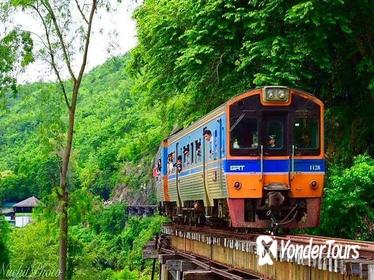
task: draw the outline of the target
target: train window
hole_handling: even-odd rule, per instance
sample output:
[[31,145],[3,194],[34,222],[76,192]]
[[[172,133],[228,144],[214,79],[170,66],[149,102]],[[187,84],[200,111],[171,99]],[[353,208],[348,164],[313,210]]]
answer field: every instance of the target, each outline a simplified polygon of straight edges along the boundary
[[257,119],[253,117],[246,116],[243,114],[237,118],[231,119],[230,137],[231,135],[230,144],[230,150],[232,155],[248,155],[252,154],[256,152],[258,147],[258,123]]
[[185,167],[189,165],[190,163],[190,152],[189,145],[187,145],[183,147],[183,166]]
[[205,161],[215,160],[216,146],[215,144],[216,138],[215,136],[209,128],[208,130],[206,126],[203,130],[204,143],[205,157]]
[[267,122],[266,133],[266,147],[273,150],[282,149],[284,145],[283,141],[284,137],[283,123],[281,121],[277,120],[270,120]]
[[168,175],[170,175],[174,173],[175,171],[174,165],[175,157],[175,153],[173,152],[169,154],[168,154],[167,171]]
[[158,158],[158,159],[155,163],[153,170],[153,177],[157,180],[155,181],[159,181],[161,178],[161,173],[162,169],[161,164],[161,158]]
[[317,119],[307,118],[296,118],[293,127],[293,143],[295,146],[296,150],[303,151],[306,153],[308,153],[307,151],[319,149],[319,123]]
[[201,138],[200,140],[196,140],[195,142],[196,160],[197,163],[201,162]]
[[182,157],[180,154],[177,158],[177,162],[176,162],[175,166],[177,173],[180,173],[182,170]]

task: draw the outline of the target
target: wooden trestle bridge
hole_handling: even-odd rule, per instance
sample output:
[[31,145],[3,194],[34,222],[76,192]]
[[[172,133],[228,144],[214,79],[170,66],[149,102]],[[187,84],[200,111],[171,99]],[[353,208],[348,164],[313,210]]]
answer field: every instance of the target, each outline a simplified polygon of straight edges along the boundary
[[[326,252],[320,253],[317,258],[310,258],[296,253],[293,257],[285,256],[278,246],[271,256],[272,264],[259,265],[259,257],[257,239],[262,233],[239,232],[232,229],[215,229],[203,226],[191,226],[170,224],[163,227],[161,235],[151,242],[144,248],[143,255],[145,259],[154,259],[154,272],[157,259],[160,267],[159,280],[219,280],[223,279],[242,280],[246,279],[251,280],[257,279],[272,280],[356,280],[363,279],[374,280],[374,242],[370,242],[306,235],[287,235],[271,236],[272,240],[276,241],[278,245],[288,243],[303,246],[308,246],[313,238],[313,245],[322,246],[330,242],[343,248],[357,247],[358,256],[345,258],[334,257]],[[148,216],[157,213],[157,207],[153,205],[141,205],[137,206],[127,206],[128,215]],[[265,250],[267,254],[270,249],[270,245]]]
[[[278,249],[271,264],[259,265],[256,238],[260,235],[253,233],[240,233],[232,231],[213,229],[206,227],[195,227],[176,225],[168,225],[163,227],[162,234],[157,240],[148,244],[144,251],[144,258],[153,258],[158,259],[160,268],[159,280],[197,280],[202,279],[206,280],[227,279],[241,280],[249,279],[290,280],[352,280],[365,279],[374,280],[374,242],[363,242],[341,239],[334,239],[334,244],[339,245],[359,246],[359,258],[343,259],[328,257],[323,253],[316,259],[304,258],[299,256],[291,258],[283,257]],[[307,246],[313,237],[313,244],[323,244],[332,238],[303,235],[284,235],[271,237],[279,243],[283,240],[284,243],[290,242]]]

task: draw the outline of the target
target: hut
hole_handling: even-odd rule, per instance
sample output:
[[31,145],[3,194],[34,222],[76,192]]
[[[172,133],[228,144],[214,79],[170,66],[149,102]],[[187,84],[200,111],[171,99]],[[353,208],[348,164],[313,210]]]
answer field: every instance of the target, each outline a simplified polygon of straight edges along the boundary
[[13,207],[15,215],[15,226],[18,227],[23,227],[30,223],[32,218],[32,214],[33,210],[40,202],[36,197],[33,196],[28,198],[13,205]]

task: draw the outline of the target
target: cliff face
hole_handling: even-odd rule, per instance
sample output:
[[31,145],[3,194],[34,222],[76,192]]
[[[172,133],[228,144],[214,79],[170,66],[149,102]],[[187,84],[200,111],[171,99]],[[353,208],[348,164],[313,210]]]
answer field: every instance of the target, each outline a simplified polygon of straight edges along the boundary
[[140,186],[139,190],[135,191],[132,191],[128,186],[122,185],[118,186],[114,189],[113,194],[110,200],[113,202],[119,202],[124,203],[127,205],[146,205],[153,204],[155,203],[154,198],[154,192],[153,188],[151,184],[147,185],[144,185]]

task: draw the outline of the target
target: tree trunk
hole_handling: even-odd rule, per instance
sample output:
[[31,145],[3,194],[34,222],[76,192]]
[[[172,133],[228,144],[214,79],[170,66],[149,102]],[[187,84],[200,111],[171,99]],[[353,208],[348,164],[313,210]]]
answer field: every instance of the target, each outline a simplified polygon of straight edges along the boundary
[[67,265],[68,247],[68,185],[67,178],[70,159],[74,134],[75,114],[78,93],[79,87],[79,83],[75,82],[74,84],[72,96],[71,106],[69,110],[69,122],[67,136],[67,144],[64,151],[63,162],[60,175],[60,206],[60,247],[59,254],[60,252],[59,267],[59,280],[66,280]]
[[[84,50],[82,63],[77,79],[74,75],[71,68],[70,61],[66,59],[67,66],[70,71],[73,82],[73,87],[70,106],[63,87],[62,86],[69,113],[69,122],[67,134],[67,142],[64,153],[60,177],[60,191],[59,195],[60,209],[60,243],[59,274],[59,280],[66,280],[67,270],[68,246],[68,186],[67,178],[73,140],[74,132],[75,115],[78,95],[84,72],[86,66],[91,33],[92,24],[94,15],[97,5],[97,0],[92,0],[92,5],[88,21],[85,19],[88,25],[87,30],[87,35]],[[63,39],[57,23],[55,21],[55,25],[65,55],[65,59],[67,57],[67,53]]]

